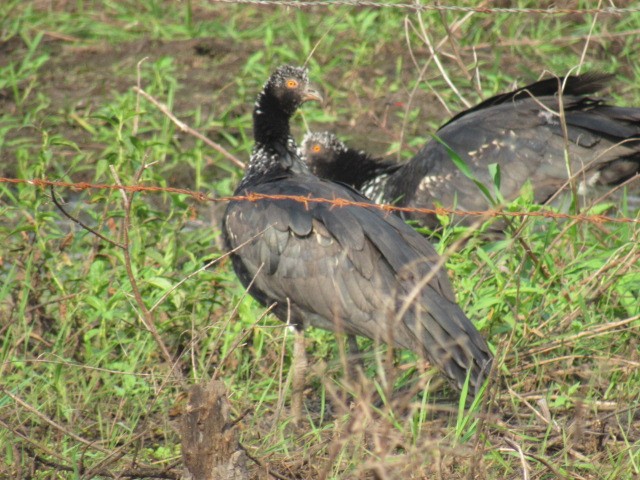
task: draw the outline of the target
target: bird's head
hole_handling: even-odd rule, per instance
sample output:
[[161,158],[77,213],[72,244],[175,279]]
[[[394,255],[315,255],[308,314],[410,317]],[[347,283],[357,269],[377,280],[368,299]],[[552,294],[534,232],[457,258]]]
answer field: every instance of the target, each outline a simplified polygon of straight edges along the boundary
[[318,91],[309,83],[308,74],[306,68],[285,65],[276,69],[265,85],[264,90],[265,94],[273,96],[278,102],[283,111],[289,115],[292,115],[300,105],[307,101],[317,101],[322,102],[322,97]]
[[328,132],[310,132],[305,135],[302,144],[302,149],[303,155],[308,166],[319,176],[330,176],[328,175],[323,175],[323,170],[328,169],[336,168],[339,160],[339,155],[347,151],[347,146],[332,133]]

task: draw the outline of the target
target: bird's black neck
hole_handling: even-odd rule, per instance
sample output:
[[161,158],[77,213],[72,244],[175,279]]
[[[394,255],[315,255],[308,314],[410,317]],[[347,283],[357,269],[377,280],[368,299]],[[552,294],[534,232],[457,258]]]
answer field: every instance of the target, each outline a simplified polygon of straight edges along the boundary
[[[370,156],[364,152],[349,148],[344,151],[339,153],[335,162],[329,167],[334,171],[328,172],[317,171],[319,176],[332,179],[352,186],[359,191],[364,184],[383,174],[391,174],[400,167],[397,163]],[[322,170],[321,166],[318,170]]]
[[286,144],[290,134],[290,119],[293,113],[285,111],[279,103],[278,99],[267,91],[263,91],[256,101],[253,114],[253,130],[255,143],[266,146],[274,144]]
[[289,121],[294,112],[290,112],[280,104],[277,98],[266,89],[259,96],[255,105],[253,114],[254,146],[250,162],[245,173],[245,176],[238,189],[292,172],[301,173],[307,173],[308,169],[301,160],[296,143],[290,133]]

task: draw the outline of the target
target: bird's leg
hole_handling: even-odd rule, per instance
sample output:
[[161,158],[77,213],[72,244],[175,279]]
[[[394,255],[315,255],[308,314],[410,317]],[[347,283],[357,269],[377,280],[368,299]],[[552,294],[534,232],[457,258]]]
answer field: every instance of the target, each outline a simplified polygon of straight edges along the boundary
[[294,337],[293,364],[292,365],[293,370],[292,385],[291,412],[294,422],[297,426],[302,417],[303,394],[305,385],[305,374],[307,366],[304,332],[295,328]]
[[358,368],[364,373],[364,366],[362,358],[360,356],[360,352],[355,335],[347,335],[347,343],[349,352],[349,356],[353,358],[355,362],[348,362],[349,374],[355,382],[356,378],[357,380]]
[[364,376],[364,364],[363,360],[360,356],[360,350],[357,343],[357,339],[355,335],[347,334],[346,339],[346,343],[348,354],[346,355],[343,354],[345,365],[344,364],[345,388],[339,397],[348,410],[350,404],[358,401],[358,399],[363,398],[363,392],[366,382],[363,382]]
[[347,335],[347,341],[349,349],[350,354],[359,358],[359,349],[355,335]]

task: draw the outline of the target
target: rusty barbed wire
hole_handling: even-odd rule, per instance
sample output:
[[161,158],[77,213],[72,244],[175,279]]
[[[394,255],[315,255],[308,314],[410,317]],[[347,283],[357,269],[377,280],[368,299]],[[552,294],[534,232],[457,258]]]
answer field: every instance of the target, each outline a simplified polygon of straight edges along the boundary
[[75,190],[103,189],[104,190],[120,190],[130,192],[160,192],[182,194],[188,195],[200,201],[221,201],[223,198],[212,197],[204,193],[191,190],[171,187],[165,187],[137,185],[130,186],[126,185],[108,184],[96,184],[85,182],[73,182],[55,181],[43,179],[21,179],[0,177],[0,183],[21,184],[27,184],[42,187],[54,187],[67,188]]
[[327,7],[331,6],[352,7],[364,7],[377,9],[392,8],[417,12],[438,11],[467,13],[496,14],[504,13],[511,14],[563,15],[572,14],[579,14],[588,15],[592,14],[613,15],[621,15],[640,12],[640,6],[628,7],[600,7],[579,9],[551,7],[547,8],[536,8],[465,6],[431,4],[380,2],[365,0],[305,0],[301,1],[295,0],[212,0],[212,3],[239,4],[246,4],[260,6],[282,6],[299,8],[308,7]]
[[444,215],[473,216],[480,216],[491,218],[502,216],[515,217],[541,217],[599,224],[608,223],[629,223],[640,224],[640,218],[620,217],[614,217],[598,214],[570,214],[546,210],[528,211],[511,211],[499,209],[493,209],[481,211],[468,211],[452,209],[442,207],[430,208],[403,207],[385,204],[376,204],[365,202],[359,202],[338,198],[331,199],[318,197],[308,197],[293,195],[270,195],[254,193],[242,196],[214,197],[205,193],[181,188],[138,185],[97,184],[85,182],[69,182],[40,179],[21,179],[0,177],[0,183],[19,184],[26,184],[38,187],[56,187],[82,191],[91,189],[118,190],[133,192],[170,193],[187,195],[199,201],[223,202],[236,201],[247,201],[254,202],[264,200],[289,201],[295,201],[306,205],[312,203],[323,203],[330,204],[336,207],[356,206],[366,208],[373,208],[388,212],[399,212]]

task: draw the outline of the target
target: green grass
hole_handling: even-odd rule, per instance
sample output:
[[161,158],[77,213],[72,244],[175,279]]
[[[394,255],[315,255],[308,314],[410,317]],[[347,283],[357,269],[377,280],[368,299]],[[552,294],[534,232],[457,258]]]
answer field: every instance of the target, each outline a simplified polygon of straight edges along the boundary
[[[224,258],[204,271],[201,266],[223,256],[218,223],[224,203],[198,202],[185,195],[143,192],[130,196],[130,226],[124,229],[127,208],[119,191],[56,189],[56,196],[72,214],[115,243],[106,242],[67,220],[53,203],[50,191],[27,184],[0,184],[0,478],[107,478],[134,466],[157,469],[180,466],[180,440],[174,427],[188,386],[216,375],[226,384],[243,446],[264,465],[291,478],[520,478],[526,470],[530,478],[636,478],[640,473],[638,316],[640,312],[639,230],[636,224],[573,223],[539,218],[514,219],[519,237],[487,242],[482,236],[452,225],[434,238],[439,252],[450,254],[448,264],[460,304],[492,343],[500,376],[477,405],[464,409],[435,373],[401,350],[389,364],[385,348],[363,339],[365,374],[358,382],[345,378],[341,343],[329,332],[308,331],[307,346],[311,367],[307,378],[306,421],[296,429],[288,416],[292,334],[246,295]],[[617,73],[611,96],[620,105],[640,105],[637,37],[628,33],[640,28],[640,16],[573,15],[476,14],[463,21],[453,43],[445,41],[439,54],[443,70],[462,95],[455,94],[430,56],[423,34],[436,46],[464,13],[426,13],[419,15],[404,10],[336,7],[306,9],[184,2],[76,2],[5,2],[0,8],[0,50],[0,174],[11,178],[115,183],[111,166],[122,183],[182,187],[221,197],[230,194],[243,173],[213,149],[179,129],[152,104],[135,96],[138,61],[142,88],[169,107],[182,120],[246,162],[251,146],[251,108],[256,94],[274,66],[287,62],[309,65],[311,79],[323,89],[326,105],[305,107],[295,121],[295,131],[332,129],[367,150],[409,158],[452,113],[488,96],[537,79],[545,70],[562,75],[578,65],[593,22],[582,69]],[[621,199],[591,211],[631,217],[638,214]],[[180,380],[144,322],[146,314],[184,379]],[[516,211],[535,208],[525,196],[510,206]],[[264,470],[251,463],[254,478],[267,478]],[[126,229],[131,275],[122,244]],[[574,7],[593,7],[592,2],[575,2]]]

